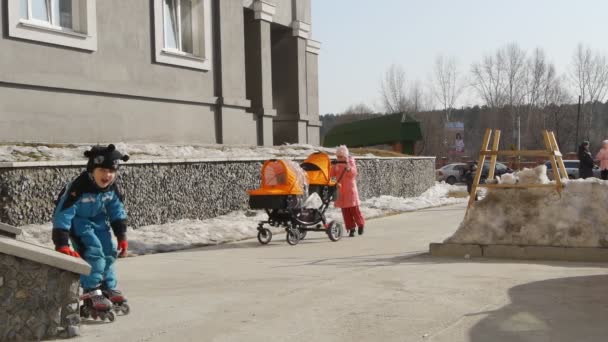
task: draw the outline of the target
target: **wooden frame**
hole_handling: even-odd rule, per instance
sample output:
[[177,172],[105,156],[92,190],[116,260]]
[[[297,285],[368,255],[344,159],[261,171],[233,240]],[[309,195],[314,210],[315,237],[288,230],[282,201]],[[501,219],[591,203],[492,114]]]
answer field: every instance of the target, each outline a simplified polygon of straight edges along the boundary
[[[499,130],[486,129],[479,154],[478,170],[475,175],[468,204],[467,209],[471,207],[475,200],[475,195],[478,187],[493,188],[537,188],[550,187],[554,188],[560,194],[563,187],[562,177],[567,179],[568,177],[562,157],[553,132],[545,130],[542,132],[546,150],[530,150],[504,151],[498,150],[501,131]],[[479,184],[486,156],[490,156],[490,162],[487,180],[493,179],[498,155],[517,156],[544,156],[548,157],[551,163],[554,174],[555,184]],[[492,149],[488,151],[488,146],[494,130],[493,138]]]

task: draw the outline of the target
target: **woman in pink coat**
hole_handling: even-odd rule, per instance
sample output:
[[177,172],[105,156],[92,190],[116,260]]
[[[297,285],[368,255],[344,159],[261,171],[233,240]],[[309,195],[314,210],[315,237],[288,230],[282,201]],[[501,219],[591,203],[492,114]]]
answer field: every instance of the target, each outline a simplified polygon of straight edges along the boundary
[[358,234],[362,235],[364,231],[365,220],[359,209],[360,202],[356,183],[357,169],[354,158],[349,156],[349,152],[346,146],[340,145],[336,150],[336,155],[338,163],[333,165],[330,173],[330,177],[340,178],[343,175],[339,182],[338,189],[339,192],[338,197],[334,204],[336,208],[341,208],[345,225],[350,237],[355,237],[355,228],[358,227]]
[[602,147],[596,156],[596,160],[599,160],[600,162],[601,175],[601,179],[606,180],[608,179],[608,140],[604,140],[602,144]]

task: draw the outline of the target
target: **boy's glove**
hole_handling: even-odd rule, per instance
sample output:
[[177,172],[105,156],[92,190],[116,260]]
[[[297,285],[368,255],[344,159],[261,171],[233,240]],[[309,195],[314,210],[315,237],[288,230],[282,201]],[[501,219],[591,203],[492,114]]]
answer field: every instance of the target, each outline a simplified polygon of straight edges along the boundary
[[70,248],[69,243],[69,231],[62,229],[56,228],[52,230],[52,239],[55,245],[55,248],[58,252],[75,257],[80,257],[79,253]]
[[118,240],[118,244],[117,248],[119,253],[118,256],[119,257],[125,257],[128,249],[128,241],[125,239],[121,239],[123,240]]
[[57,251],[64,254],[75,257],[80,258],[80,257],[79,253],[73,250],[68,246],[60,246],[62,247],[57,247],[56,250]]

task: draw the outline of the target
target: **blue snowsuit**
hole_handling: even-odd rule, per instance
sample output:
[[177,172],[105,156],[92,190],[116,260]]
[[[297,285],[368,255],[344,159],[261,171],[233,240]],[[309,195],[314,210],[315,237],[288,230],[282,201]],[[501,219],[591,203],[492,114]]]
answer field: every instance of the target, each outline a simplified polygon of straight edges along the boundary
[[[115,289],[117,283],[114,266],[117,255],[116,245],[113,241],[110,226],[118,239],[124,238],[126,228],[126,214],[121,196],[115,183],[105,189],[98,188],[90,177],[89,173],[85,171],[73,181],[66,185],[59,196],[53,217],[53,230],[64,230],[69,233],[70,238],[74,244],[74,249],[78,251],[82,258],[90,264],[92,269],[90,275],[81,277],[82,288],[86,290],[97,288],[101,286],[111,289]],[[53,234],[54,241],[57,234]]]

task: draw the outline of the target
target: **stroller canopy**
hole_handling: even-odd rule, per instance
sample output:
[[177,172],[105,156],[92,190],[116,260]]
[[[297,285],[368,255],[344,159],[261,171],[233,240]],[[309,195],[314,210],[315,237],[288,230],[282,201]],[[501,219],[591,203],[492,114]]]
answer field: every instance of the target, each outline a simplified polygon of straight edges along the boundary
[[249,195],[303,195],[303,186],[298,182],[298,178],[296,172],[288,163],[283,160],[269,160],[264,163],[261,172],[261,187],[258,189],[249,191]]
[[335,185],[335,182],[331,182],[330,175],[331,162],[329,157],[326,153],[320,152],[314,152],[313,154],[309,155],[307,159],[300,165],[306,172],[309,184],[312,185]]

